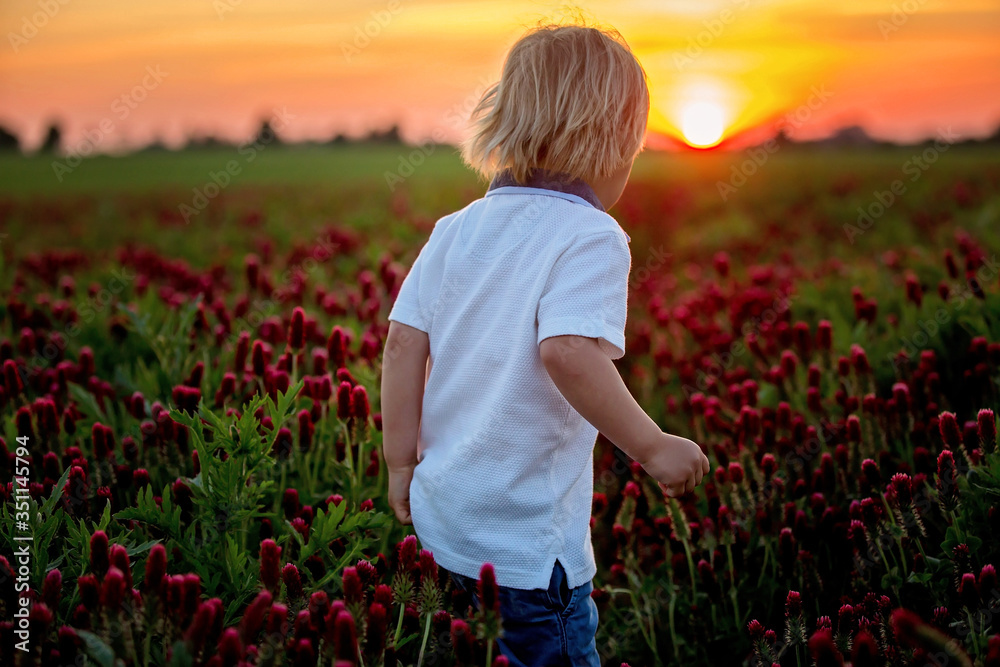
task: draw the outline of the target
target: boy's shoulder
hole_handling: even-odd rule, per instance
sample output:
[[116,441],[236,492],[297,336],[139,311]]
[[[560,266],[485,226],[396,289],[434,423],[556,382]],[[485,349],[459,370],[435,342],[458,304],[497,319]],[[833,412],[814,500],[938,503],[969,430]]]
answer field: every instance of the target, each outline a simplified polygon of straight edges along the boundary
[[481,199],[477,199],[468,203],[462,208],[442,216],[437,219],[434,224],[431,233],[432,238],[446,231],[451,224],[458,219],[469,212],[473,205],[477,203]]
[[[536,192],[520,192],[515,196],[529,199],[533,205],[533,217],[559,225],[559,237],[569,244],[573,243],[584,237],[602,233],[613,233],[620,236],[626,244],[630,243],[630,238],[615,218],[608,213],[589,204],[575,201],[540,190]],[[467,216],[478,217],[485,214],[488,203],[496,198],[482,196],[470,202],[460,209],[439,218],[435,224],[433,234],[442,234],[455,222]]]
[[590,205],[556,197],[544,197],[552,203],[549,210],[552,220],[557,224],[559,236],[567,247],[579,242],[585,238],[600,234],[611,234],[619,237],[627,246],[631,239],[615,218],[605,211]]
[[583,236],[589,236],[595,234],[610,232],[622,237],[625,242],[629,243],[631,239],[615,218],[605,211],[588,207],[577,207],[585,209],[580,214],[575,209],[572,214],[575,219],[578,215],[579,222],[573,226],[577,232],[573,235],[578,239]]

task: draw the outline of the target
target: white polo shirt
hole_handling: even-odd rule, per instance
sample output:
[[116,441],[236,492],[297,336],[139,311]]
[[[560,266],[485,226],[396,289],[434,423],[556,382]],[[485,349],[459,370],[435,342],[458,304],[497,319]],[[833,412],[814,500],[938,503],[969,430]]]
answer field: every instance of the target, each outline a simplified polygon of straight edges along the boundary
[[629,268],[629,238],[581,180],[566,186],[537,178],[522,186],[496,179],[484,197],[439,220],[402,284],[388,319],[425,331],[429,336],[431,364],[423,398],[418,457],[410,492],[411,514],[416,535],[443,568],[477,579],[484,561],[494,565],[499,585],[518,589],[547,588],[556,558],[563,564],[570,588],[589,582],[597,572],[589,530],[593,490],[593,451],[598,431],[578,414],[560,393],[541,362],[538,344],[547,337],[570,334],[595,338],[612,360],[623,356]]

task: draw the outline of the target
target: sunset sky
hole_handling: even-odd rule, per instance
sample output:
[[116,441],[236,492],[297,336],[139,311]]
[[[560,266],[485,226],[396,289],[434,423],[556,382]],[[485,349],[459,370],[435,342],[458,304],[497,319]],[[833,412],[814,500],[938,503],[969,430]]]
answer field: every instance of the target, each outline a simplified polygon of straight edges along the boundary
[[[483,88],[498,77],[505,52],[524,30],[542,20],[566,20],[565,3],[536,0],[142,0],[2,0],[0,14],[5,43],[0,47],[0,121],[34,148],[51,118],[63,122],[69,147],[79,143],[88,131],[106,152],[143,144],[156,138],[177,146],[190,134],[211,134],[239,141],[248,137],[261,118],[283,108],[289,120],[280,130],[283,137],[327,139],[337,132],[357,135],[398,122],[406,139],[419,142],[435,135],[459,139],[465,118]],[[999,0],[609,0],[578,3],[585,18],[619,29],[649,74],[652,101],[650,130],[673,137],[721,136],[766,136],[782,118],[794,137],[821,137],[844,125],[860,124],[876,137],[904,141],[930,136],[947,126],[964,136],[989,136],[1000,124],[1000,4]]]

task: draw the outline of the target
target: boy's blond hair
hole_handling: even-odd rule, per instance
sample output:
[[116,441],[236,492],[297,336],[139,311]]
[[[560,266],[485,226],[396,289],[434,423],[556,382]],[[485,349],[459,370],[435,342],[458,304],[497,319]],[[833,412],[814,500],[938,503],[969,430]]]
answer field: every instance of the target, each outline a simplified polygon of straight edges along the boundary
[[516,42],[507,55],[500,80],[488,88],[471,114],[472,134],[461,146],[464,162],[488,179],[508,167],[516,181],[525,182],[531,169],[539,167],[585,179],[605,178],[636,156],[643,146],[649,107],[646,73],[617,31],[576,25],[547,25],[533,29]]

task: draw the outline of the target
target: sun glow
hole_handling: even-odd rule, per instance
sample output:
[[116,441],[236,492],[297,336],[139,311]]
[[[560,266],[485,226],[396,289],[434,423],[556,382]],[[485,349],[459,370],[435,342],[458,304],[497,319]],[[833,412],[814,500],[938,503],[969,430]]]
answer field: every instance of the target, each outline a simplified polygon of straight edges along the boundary
[[716,145],[722,137],[725,129],[725,116],[722,107],[712,102],[702,101],[688,103],[682,109],[680,126],[685,140],[689,145],[700,148],[706,148]]
[[698,149],[706,149],[714,147],[734,136],[744,129],[744,115],[750,95],[739,82],[705,75],[692,75],[679,78],[662,77],[659,81],[653,80],[650,86],[652,102],[649,122],[654,131]]

